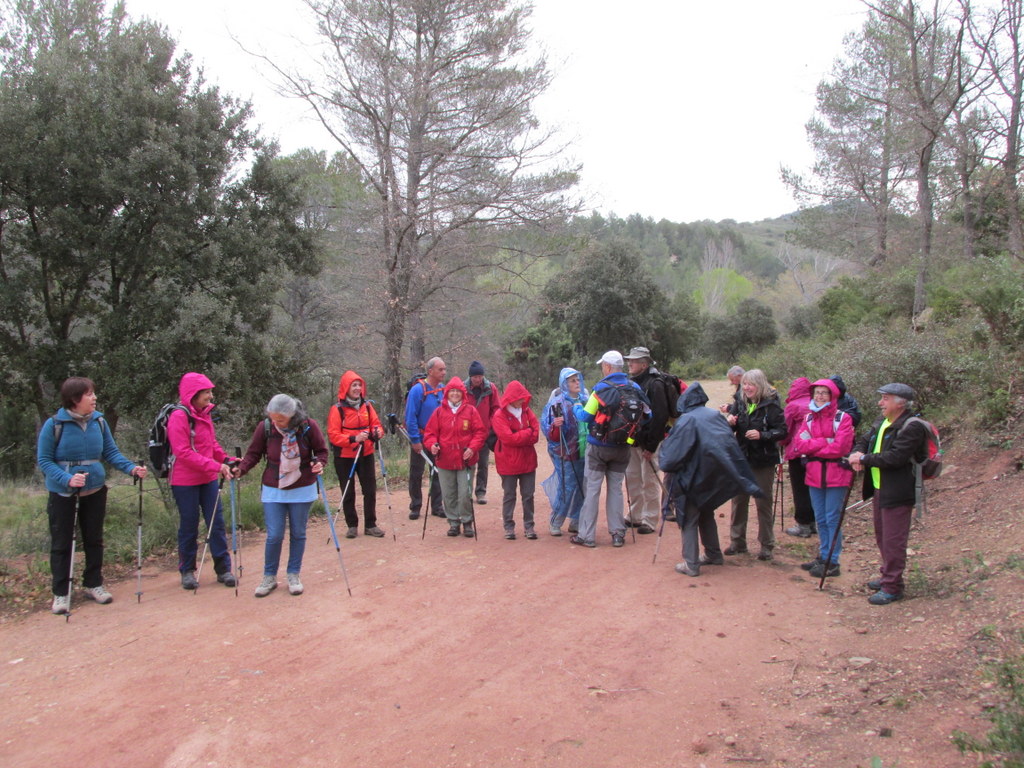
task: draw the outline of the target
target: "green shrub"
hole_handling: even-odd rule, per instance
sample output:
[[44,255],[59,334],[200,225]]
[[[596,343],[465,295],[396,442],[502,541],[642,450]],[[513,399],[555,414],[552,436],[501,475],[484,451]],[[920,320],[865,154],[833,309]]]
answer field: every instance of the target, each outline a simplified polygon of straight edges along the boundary
[[980,763],[981,768],[1024,768],[1024,656],[1017,656],[994,664],[987,668],[986,677],[995,682],[1004,700],[986,712],[986,717],[992,724],[992,729],[983,738],[976,738],[960,730],[953,732],[953,741],[962,753],[974,753],[988,757]]

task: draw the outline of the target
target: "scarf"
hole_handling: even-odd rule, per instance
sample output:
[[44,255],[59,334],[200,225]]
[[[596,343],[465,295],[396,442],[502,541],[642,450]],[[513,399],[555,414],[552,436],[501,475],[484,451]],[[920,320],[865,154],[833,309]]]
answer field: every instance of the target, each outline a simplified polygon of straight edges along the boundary
[[298,481],[301,475],[301,454],[298,442],[298,431],[294,429],[282,430],[274,426],[282,436],[279,467],[278,488],[282,489],[289,487]]

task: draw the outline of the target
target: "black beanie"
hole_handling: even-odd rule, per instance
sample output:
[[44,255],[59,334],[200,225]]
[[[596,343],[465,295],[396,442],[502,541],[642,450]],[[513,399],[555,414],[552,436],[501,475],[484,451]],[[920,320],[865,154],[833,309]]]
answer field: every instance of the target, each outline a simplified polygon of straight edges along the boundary
[[470,364],[468,374],[469,376],[478,375],[484,375],[485,371],[483,365],[478,361],[474,361]]

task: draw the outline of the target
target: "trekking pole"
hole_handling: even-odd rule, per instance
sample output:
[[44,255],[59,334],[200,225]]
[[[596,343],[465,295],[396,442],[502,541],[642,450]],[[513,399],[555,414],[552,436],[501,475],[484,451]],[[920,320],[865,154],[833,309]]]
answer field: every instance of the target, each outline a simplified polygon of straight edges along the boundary
[[[654,553],[652,559],[652,565],[656,562],[666,521],[664,513],[660,515],[661,519]],[[652,458],[648,456],[647,461],[658,480],[659,484],[663,491],[667,493],[663,480],[658,475],[657,469]]]
[[421,540],[425,540],[425,533],[428,519],[431,513],[430,509],[432,500],[432,494],[431,492],[435,474],[436,474],[436,469],[434,465],[427,456],[425,448],[419,453],[429,468],[428,477],[427,496],[427,500],[423,517],[423,522],[421,534]]
[[[652,565],[654,565],[659,551],[661,542],[663,535],[666,522],[666,515],[663,509],[661,517],[661,525],[660,523],[654,554],[652,558]],[[674,500],[671,494],[671,488],[665,484],[665,479],[659,481],[664,491],[668,498],[668,503],[670,511],[674,505]],[[678,513],[676,513],[677,517],[678,520]]]
[[352,594],[340,547],[340,542],[337,535],[335,526],[328,500],[326,492],[325,482],[321,474],[317,476],[318,487],[323,501],[325,512],[328,518],[330,530],[338,556],[341,569],[346,585],[348,593],[351,598]]
[[466,459],[463,459],[464,466],[466,470],[467,484],[467,491],[471,502],[470,507],[471,519],[471,523],[473,527],[473,535],[474,541],[478,541],[476,521],[475,520],[475,506],[472,502],[472,493],[473,489],[472,470]]
[[[232,545],[233,559],[238,571],[235,586],[235,596],[238,597],[238,585],[241,579],[242,571],[237,521],[238,521],[237,507],[238,489],[238,480],[232,476],[229,484],[231,511],[232,535]],[[241,454],[240,447],[235,446],[235,452],[236,458],[241,459]]]
[[[631,512],[631,501],[628,481],[624,480],[626,500],[627,504],[626,514],[625,517],[628,518]],[[634,525],[631,523],[629,527],[632,535],[632,542],[636,544],[636,534]]]
[[388,518],[391,522],[391,537],[392,541],[398,541],[398,535],[395,531],[395,512],[391,507],[391,492],[388,488],[388,471],[384,464],[384,440],[377,440],[377,459],[380,463],[380,473],[384,480],[384,496],[388,501]]
[[[67,624],[71,616],[72,610],[71,608],[76,541],[77,521],[79,513],[80,499],[80,487],[74,491],[74,513],[73,517],[71,551],[69,570],[69,580],[67,596],[68,602],[68,609],[65,615]],[[88,472],[83,473],[88,475]]]
[[776,474],[775,490],[773,501],[773,525],[774,523],[774,518],[778,517],[780,521],[780,530],[783,530],[784,526],[783,518],[784,516],[784,504],[782,503],[783,487],[783,469],[781,463],[777,465]]
[[[142,529],[143,507],[143,479],[136,475],[133,479],[133,484],[138,484],[138,509],[137,532],[137,603],[141,603],[142,589]],[[137,465],[140,467],[144,466],[144,460],[137,460]]]
[[345,498],[353,477],[358,461],[361,456],[363,448],[363,442],[360,442],[355,456],[351,465],[338,508],[338,516],[341,516]]
[[212,525],[218,508],[222,508],[222,491],[224,482],[224,478],[220,477],[216,504],[210,514],[210,518],[206,522],[206,535],[203,552],[199,562],[199,566],[196,575],[197,586],[192,595],[194,595],[198,592],[201,575],[206,556],[209,546],[212,533]]
[[838,539],[844,520],[846,512],[846,506],[852,487],[852,482],[853,478],[851,478],[851,485],[847,487],[837,526],[831,540],[829,551],[826,561],[823,565],[822,574],[817,588],[820,592],[823,588],[828,570],[831,564],[833,554],[837,545]]

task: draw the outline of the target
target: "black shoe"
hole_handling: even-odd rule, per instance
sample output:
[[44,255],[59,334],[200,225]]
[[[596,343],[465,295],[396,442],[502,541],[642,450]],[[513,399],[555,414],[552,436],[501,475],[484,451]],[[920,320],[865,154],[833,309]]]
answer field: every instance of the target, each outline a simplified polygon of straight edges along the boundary
[[463,523],[463,533],[465,537],[470,537],[471,539],[475,535],[474,531],[474,527],[472,523]]
[[878,606],[887,605],[900,600],[903,598],[903,593],[891,594],[880,590],[868,598],[869,604]]
[[723,554],[729,556],[740,554],[744,554],[748,553],[748,549],[745,547],[741,547],[730,546],[723,550]]
[[768,549],[761,549],[758,555],[757,554],[757,559],[761,561],[770,561],[773,559],[773,555],[772,550]]
[[477,504],[483,505],[487,503],[486,498],[485,496],[477,496],[476,501]]
[[419,512],[410,512],[408,516],[409,520],[415,520],[419,519],[420,515]]
[[452,537],[456,537],[460,535],[460,525],[452,525],[447,532],[447,536]]
[[624,546],[624,536],[621,534],[612,534],[612,547],[620,547]]
[[217,581],[228,587],[234,587],[237,585],[237,581],[234,575],[230,572],[221,573],[217,575]]
[[185,571],[181,573],[181,580],[182,588],[188,590],[196,590],[199,585],[194,571]]
[[667,522],[677,522],[677,519],[675,515],[668,515],[663,519]]
[[442,511],[433,510],[431,513],[431,516],[440,517],[446,517],[446,513],[442,510]]
[[809,573],[812,577],[821,579],[823,575],[826,577],[836,577],[840,575],[840,567],[838,563],[829,564],[827,570],[824,562],[820,562],[810,569]]
[[633,528],[637,527],[642,524],[632,522],[631,520],[627,519],[624,522],[625,527],[628,528]]
[[576,522],[570,521],[568,528],[568,533],[573,534],[578,533],[578,525]]
[[506,532],[503,537],[507,540],[515,540],[517,535],[513,532]]
[[824,562],[820,556],[814,559],[814,560],[803,563],[800,566],[803,570],[810,571],[820,564]]
[[636,533],[641,534],[650,534],[655,533],[655,529],[646,523],[643,523],[636,527]]
[[574,535],[569,538],[569,543],[584,546],[590,548],[595,548],[597,545],[593,542],[584,540],[577,535]]
[[538,534],[534,531],[530,531],[525,533],[525,538],[529,540],[534,540],[538,539]]
[[702,555],[699,560],[699,564],[702,566],[711,565],[724,565],[724,558],[718,559],[714,559],[710,558],[706,555]]

